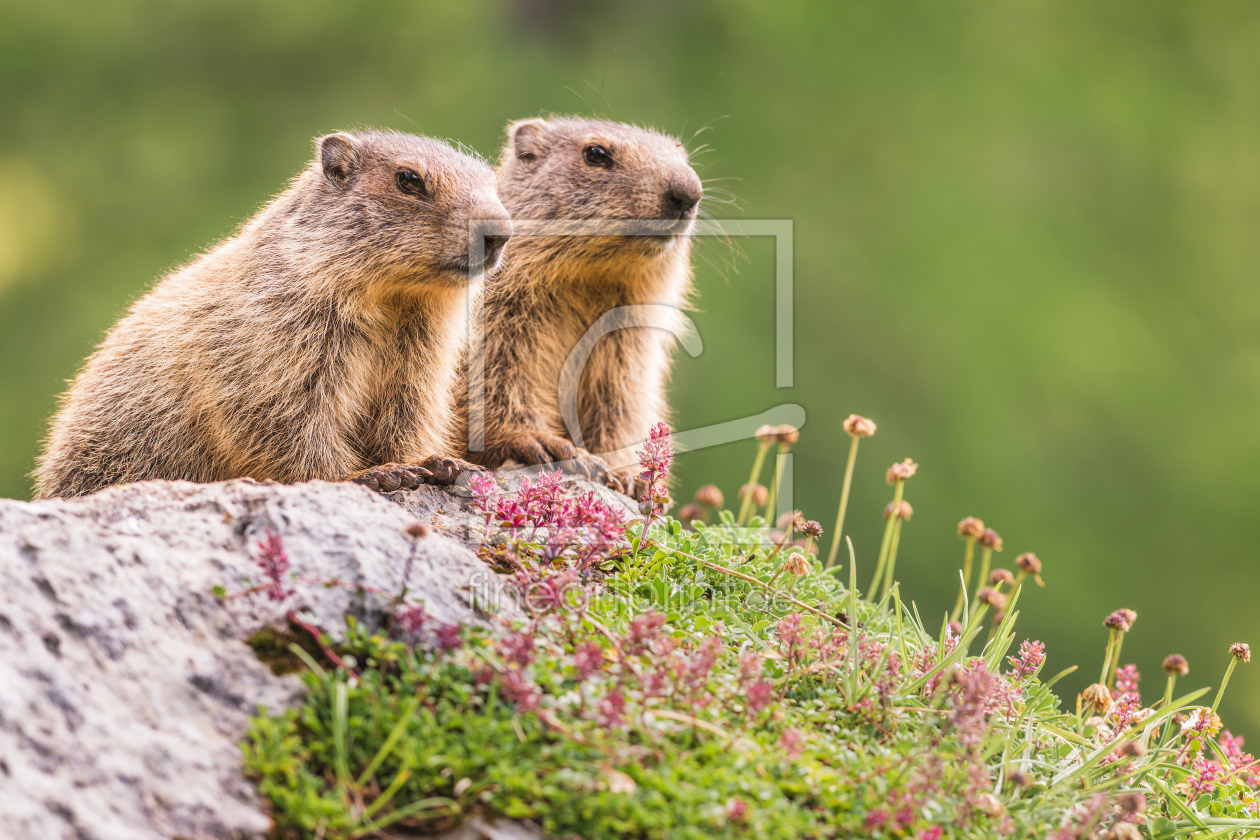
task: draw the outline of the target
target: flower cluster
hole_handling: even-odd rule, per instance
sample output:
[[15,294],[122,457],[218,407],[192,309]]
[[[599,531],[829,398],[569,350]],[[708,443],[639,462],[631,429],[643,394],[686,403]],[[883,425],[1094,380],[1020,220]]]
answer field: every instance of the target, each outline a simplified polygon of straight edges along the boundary
[[645,513],[660,512],[669,501],[666,490],[666,484],[674,455],[670,427],[662,421],[651,428],[648,439],[638,454],[641,471],[637,476],[644,483],[645,489],[639,500],[643,503]]
[[591,490],[575,497],[564,488],[562,471],[543,472],[534,480],[525,478],[516,492],[493,495],[497,487],[488,475],[471,486],[474,504],[486,514],[487,528],[497,524],[505,539],[501,541],[488,540],[479,551],[484,560],[518,573],[522,584],[529,585],[546,578],[552,570],[572,569],[583,573],[626,545],[624,512],[604,503]]

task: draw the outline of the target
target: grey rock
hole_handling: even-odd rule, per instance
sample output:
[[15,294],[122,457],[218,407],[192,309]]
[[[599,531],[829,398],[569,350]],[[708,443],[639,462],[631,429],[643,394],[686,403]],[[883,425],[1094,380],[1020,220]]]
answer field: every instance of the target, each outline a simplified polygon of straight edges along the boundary
[[[138,840],[260,837],[270,824],[257,793],[241,773],[240,744],[250,715],[261,706],[277,711],[298,700],[301,685],[295,677],[275,677],[242,641],[263,627],[281,625],[289,607],[336,635],[348,613],[379,623],[391,594],[399,591],[407,558],[415,550],[409,586],[435,618],[446,623],[482,620],[471,610],[468,587],[486,568],[466,546],[445,537],[466,514],[453,512],[451,524],[413,542],[402,530],[422,512],[459,509],[442,490],[425,489],[422,501],[397,493],[399,505],[356,485],[317,482],[289,487],[243,480],[207,485],[156,481],[111,489],[80,499],[31,503],[0,499],[0,836],[14,840]],[[211,592],[216,585],[236,593],[258,579],[257,544],[269,530],[280,536],[295,573],[310,580],[340,579],[355,586],[295,585],[296,593],[283,605],[259,595],[218,600]]]

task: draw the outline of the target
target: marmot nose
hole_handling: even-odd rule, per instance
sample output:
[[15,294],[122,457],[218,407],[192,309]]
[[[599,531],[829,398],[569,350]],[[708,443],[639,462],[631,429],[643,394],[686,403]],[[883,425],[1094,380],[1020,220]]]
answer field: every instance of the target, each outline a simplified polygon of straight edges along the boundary
[[490,265],[497,261],[500,253],[509,240],[509,235],[492,234],[484,236],[484,248],[485,252],[484,259],[485,264]]
[[698,205],[702,196],[701,192],[692,185],[674,184],[665,191],[665,213],[668,218],[681,218]]

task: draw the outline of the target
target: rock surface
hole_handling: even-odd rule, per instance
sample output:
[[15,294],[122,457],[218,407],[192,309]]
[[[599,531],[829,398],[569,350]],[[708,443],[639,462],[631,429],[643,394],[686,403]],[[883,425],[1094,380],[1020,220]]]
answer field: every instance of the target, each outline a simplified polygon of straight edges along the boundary
[[[259,797],[240,771],[240,747],[248,717],[261,705],[277,711],[301,696],[297,678],[274,676],[243,641],[261,628],[281,625],[289,608],[334,634],[342,630],[347,612],[375,623],[388,599],[352,587],[301,585],[284,605],[258,595],[221,601],[211,594],[216,585],[236,593],[258,578],[258,543],[270,531],[280,536],[295,573],[307,580],[339,579],[386,593],[398,592],[407,556],[415,551],[409,587],[436,619],[446,622],[480,621],[470,606],[470,589],[489,573],[467,546],[481,535],[485,521],[456,494],[428,487],[381,496],[355,485],[314,482],[290,487],[242,480],[206,485],[156,481],[110,489],[79,500],[0,503],[0,833],[11,840],[151,840],[259,837],[270,826]],[[461,827],[462,837],[536,836],[515,824]],[[403,530],[419,519],[430,533],[413,541]],[[609,501],[629,507],[626,498],[585,482]]]

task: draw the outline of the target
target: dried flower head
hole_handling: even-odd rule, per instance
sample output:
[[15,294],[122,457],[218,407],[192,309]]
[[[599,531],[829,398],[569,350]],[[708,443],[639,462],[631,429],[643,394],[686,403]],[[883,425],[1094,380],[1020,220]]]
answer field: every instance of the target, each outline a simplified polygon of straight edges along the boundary
[[1098,714],[1103,714],[1111,707],[1113,700],[1110,692],[1104,684],[1099,683],[1089,686],[1081,693],[1082,706],[1088,711],[1092,711]]
[[1110,614],[1104,621],[1104,626],[1123,632],[1128,632],[1138,615],[1133,610],[1127,609],[1119,609]]
[[1007,601],[1006,596],[997,591],[991,587],[986,586],[980,589],[977,595],[977,599],[982,603],[990,605],[999,610],[1003,609],[1006,605]]
[[795,444],[799,439],[799,432],[797,428],[787,424],[777,426],[775,433],[775,437],[782,447],[786,448]]
[[697,490],[694,497],[694,501],[698,504],[705,507],[716,510],[722,509],[724,505],[724,497],[720,489],[716,485],[710,484],[702,487]]
[[414,539],[417,539],[428,535],[428,529],[424,524],[417,522],[408,525],[404,530],[406,534]]
[[783,531],[793,530],[794,531],[802,529],[805,523],[803,515],[798,509],[785,513],[779,516],[775,524],[777,528]]
[[1124,757],[1139,757],[1145,754],[1146,750],[1144,746],[1139,741],[1128,741],[1119,750],[1120,755]]
[[1026,552],[1018,556],[1015,561],[1018,567],[1027,574],[1032,575],[1038,575],[1042,568],[1042,563],[1036,555],[1030,552]]
[[976,797],[975,805],[978,810],[988,816],[993,817],[997,817],[1003,815],[1006,811],[1005,807],[995,795],[989,792],[983,792]]
[[969,516],[963,519],[958,526],[958,536],[963,537],[978,538],[984,531],[985,527],[983,521],[977,518]]
[[1032,778],[1026,774],[1018,770],[1013,770],[1007,776],[1008,781],[1010,781],[1013,786],[1021,788],[1028,788],[1033,782]]
[[1143,813],[1146,809],[1147,804],[1145,795],[1139,792],[1128,792],[1117,795],[1114,801],[1116,805],[1123,813],[1128,814]]
[[1131,822],[1122,821],[1117,823],[1104,836],[1105,840],[1142,840],[1142,836],[1140,830]]
[[1231,645],[1229,651],[1236,659],[1244,663],[1248,663],[1251,657],[1249,645],[1244,643],[1236,643]]
[[873,436],[876,431],[876,424],[872,421],[864,417],[852,413],[844,422],[843,427],[846,433],[855,438]]
[[1179,677],[1187,675],[1189,670],[1187,661],[1185,657],[1179,654],[1171,654],[1164,659],[1163,664],[1163,669],[1168,676],[1177,676]]
[[[768,489],[763,485],[754,483],[751,487],[753,505],[757,507],[761,507],[766,505],[768,501]],[[739,497],[742,501],[750,491],[750,485],[745,484],[741,486],[739,493]]]
[[1004,568],[995,568],[990,574],[989,579],[989,583],[995,585],[1012,585],[1014,582],[1014,575],[1008,570]]
[[690,503],[683,506],[678,512],[677,519],[682,522],[688,524],[695,520],[703,520],[705,516],[705,511],[699,504]]
[[[909,520],[913,514],[913,507],[906,501],[902,499],[897,511],[898,518],[904,521]],[[893,517],[893,506],[891,502],[886,505],[884,513],[884,519],[887,520]]]
[[777,426],[763,425],[756,430],[755,436],[762,447],[768,447],[777,440]]
[[991,529],[985,529],[978,538],[979,544],[985,548],[998,552],[1003,551],[1003,542],[999,534],[995,531]]
[[784,568],[788,573],[798,577],[807,573],[809,569],[809,563],[802,554],[793,553],[787,559],[784,564]]
[[808,520],[804,524],[800,529],[804,535],[813,538],[819,538],[823,533],[823,528],[819,522],[812,520]]
[[888,484],[894,484],[899,481],[905,481],[914,475],[917,470],[918,465],[909,458],[907,458],[902,461],[891,466],[886,473],[886,480]]

